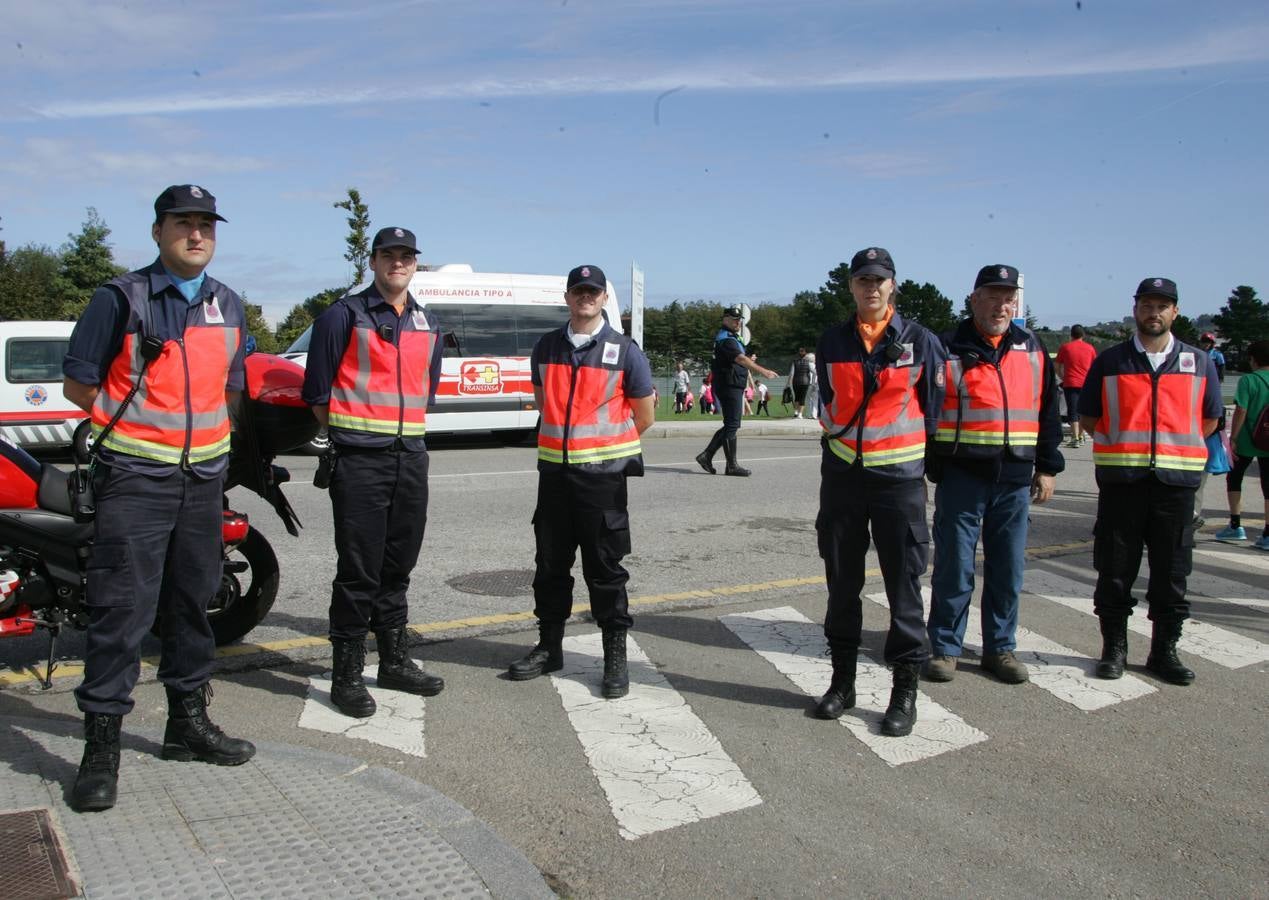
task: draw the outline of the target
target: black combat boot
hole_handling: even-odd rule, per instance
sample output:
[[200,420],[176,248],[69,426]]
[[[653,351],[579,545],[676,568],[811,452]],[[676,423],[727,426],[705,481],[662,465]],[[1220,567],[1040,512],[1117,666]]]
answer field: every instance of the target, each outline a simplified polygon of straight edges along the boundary
[[394,628],[375,632],[378,644],[379,662],[377,680],[378,686],[423,696],[435,696],[445,688],[442,677],[432,675],[420,668],[409,656],[409,632],[405,624]]
[[517,681],[529,680],[551,672],[559,671],[563,666],[562,640],[565,632],[565,623],[539,623],[539,642],[526,656],[511,663],[508,674],[510,679]]
[[727,462],[724,474],[730,476],[738,476],[745,477],[751,474],[750,470],[739,465],[737,461],[736,438],[731,438],[724,442],[724,451]]
[[366,688],[363,675],[366,651],[364,638],[344,639],[331,638],[333,653],[333,670],[330,696],[332,702],[341,713],[350,717],[361,718],[371,717],[376,712],[377,704]]
[[1102,655],[1096,666],[1095,672],[1098,678],[1113,680],[1121,678],[1125,671],[1127,652],[1127,618],[1122,616],[1100,616],[1099,620],[1103,643]]
[[1195,679],[1195,673],[1181,662],[1177,656],[1176,645],[1182,633],[1182,622],[1154,622],[1151,649],[1146,662],[1147,669],[1168,683],[1182,686],[1191,684]]
[[108,810],[115,805],[117,794],[117,782],[120,759],[120,735],[122,715],[87,712],[84,718],[85,748],[72,793],[70,804],[76,811],[83,812]]
[[910,734],[917,718],[916,707],[916,697],[920,666],[912,663],[896,663],[893,669],[893,685],[889,705],[881,724],[881,734],[889,736],[905,736]]
[[723,443],[719,433],[716,432],[707,447],[699,454],[695,458],[703,470],[710,474],[716,474],[716,470],[712,462],[713,458],[717,451]]
[[855,686],[857,650],[831,650],[833,674],[829,689],[819,701],[815,708],[815,715],[822,719],[838,719],[846,709],[854,708],[856,700]]
[[208,717],[206,707],[212,695],[210,682],[187,694],[166,686],[169,712],[161,754],[162,759],[182,761],[201,761],[217,765],[232,766],[244,764],[254,756],[256,748],[249,741],[227,737]]
[[622,697],[628,693],[629,687],[626,653],[626,639],[627,629],[619,627],[603,627],[602,638],[604,657],[604,671],[601,689],[602,696],[606,699],[614,699]]

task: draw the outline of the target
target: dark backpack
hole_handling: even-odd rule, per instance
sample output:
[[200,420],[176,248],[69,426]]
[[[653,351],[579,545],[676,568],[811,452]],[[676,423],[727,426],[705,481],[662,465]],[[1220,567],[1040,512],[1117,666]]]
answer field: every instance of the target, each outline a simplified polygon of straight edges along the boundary
[[1249,440],[1256,449],[1269,453],[1269,404],[1266,404],[1262,409],[1254,424],[1249,422],[1244,426],[1248,431]]

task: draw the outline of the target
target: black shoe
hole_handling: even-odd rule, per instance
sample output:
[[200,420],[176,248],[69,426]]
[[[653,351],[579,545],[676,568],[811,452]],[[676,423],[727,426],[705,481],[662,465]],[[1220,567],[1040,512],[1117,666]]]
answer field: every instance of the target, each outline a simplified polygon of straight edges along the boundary
[[815,716],[822,719],[837,719],[848,709],[853,708],[856,702],[855,682],[856,672],[857,650],[839,648],[830,650],[833,669],[832,679],[828,691],[820,698],[814,710]]
[[562,641],[565,629],[564,623],[539,623],[539,642],[526,656],[512,663],[508,671],[509,679],[516,681],[530,680],[547,673],[558,671],[563,668]]
[[377,675],[377,686],[428,697],[438,695],[445,688],[442,677],[432,675],[420,668],[408,655],[408,628],[402,625],[395,628],[376,632],[380,660]]
[[627,629],[618,627],[603,628],[602,637],[604,656],[604,671],[601,689],[602,696],[606,699],[617,699],[628,694],[629,686],[626,652],[626,637]]
[[122,715],[87,712],[85,716],[85,747],[78,773],[71,793],[70,806],[78,812],[100,811],[112,808],[116,803],[118,771],[120,762],[120,735]]
[[206,706],[212,695],[210,682],[187,694],[167,687],[169,713],[161,755],[163,759],[181,761],[201,761],[217,765],[232,766],[244,764],[254,756],[256,747],[248,741],[229,737],[207,717]]
[[716,470],[712,462],[712,456],[706,451],[702,451],[695,458],[701,468],[709,474],[716,474]]
[[333,704],[344,715],[356,718],[365,718],[374,715],[378,706],[366,687],[363,675],[366,651],[364,638],[348,639],[332,638],[333,666],[330,697]]
[[739,465],[737,461],[737,450],[735,438],[730,438],[725,441],[723,445],[726,461],[725,475],[732,476],[746,477],[751,475],[751,471]]
[[919,677],[919,665],[907,663],[899,663],[894,666],[892,691],[889,704],[881,724],[881,731],[883,735],[896,737],[910,735],[917,718],[916,707],[917,684]]
[[1121,678],[1125,671],[1127,651],[1127,621],[1125,617],[1098,617],[1103,638],[1103,648],[1101,657],[1096,665],[1095,674],[1101,679],[1114,680]]
[[1182,622],[1162,623],[1156,622],[1154,626],[1151,650],[1146,663],[1146,668],[1163,680],[1171,684],[1182,686],[1190,685],[1195,679],[1195,673],[1181,662],[1177,656],[1176,645],[1181,635]]

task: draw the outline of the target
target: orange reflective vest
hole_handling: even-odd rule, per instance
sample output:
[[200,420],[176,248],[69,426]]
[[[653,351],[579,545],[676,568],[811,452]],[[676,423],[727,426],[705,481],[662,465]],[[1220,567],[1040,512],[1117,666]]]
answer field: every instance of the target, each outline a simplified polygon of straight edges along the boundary
[[[943,358],[933,335],[917,324],[903,321],[896,313],[887,329],[887,337],[868,354],[856,336],[854,320],[825,332],[817,349],[817,365],[823,366],[823,384],[829,387],[820,416],[828,452],[849,466],[858,462],[866,471],[893,479],[921,478],[923,474],[927,423],[922,401],[923,383],[931,374],[941,383]],[[942,403],[941,389],[931,398]]]
[[424,309],[408,306],[390,334],[380,334],[361,294],[340,299],[352,312],[353,324],[346,347],[332,382],[329,401],[328,426],[334,441],[354,444],[366,444],[364,436],[422,438],[426,432],[426,409],[430,394],[430,366],[437,335]]
[[1101,415],[1095,428],[1093,455],[1099,479],[1115,482],[1133,481],[1153,473],[1165,484],[1197,487],[1208,456],[1202,431],[1203,407],[1208,361],[1206,353],[1175,340],[1173,351],[1157,371],[1152,368],[1130,341],[1107,350],[1095,361],[1093,371],[1101,380]]
[[576,353],[563,328],[542,337],[534,353],[543,396],[538,438],[539,470],[548,471],[565,466],[590,472],[635,475],[643,474],[640,437],[635,424],[634,414],[624,389],[627,358],[632,342],[606,325],[591,343]]
[[995,456],[1004,447],[1018,459],[1033,460],[1039,433],[1044,379],[1044,348],[1034,336],[1027,332],[1024,340],[1018,341],[1019,334],[1012,329],[1004,337],[1003,347],[995,364],[984,359],[976,360],[956,346],[946,364],[946,393],[934,439],[936,451],[942,454],[975,457]]
[[121,349],[110,365],[90,414],[94,435],[101,433],[140,378],[140,387],[113,429],[100,442],[103,449],[177,466],[213,460],[228,453],[230,446],[230,425],[225,396],[229,369],[237,350],[245,314],[238,296],[215,280],[206,278],[203,287],[208,299],[192,307],[181,338],[164,341],[160,355],[142,370],[141,342],[145,335],[156,335],[147,269],[118,277],[107,284],[121,291],[131,309]]

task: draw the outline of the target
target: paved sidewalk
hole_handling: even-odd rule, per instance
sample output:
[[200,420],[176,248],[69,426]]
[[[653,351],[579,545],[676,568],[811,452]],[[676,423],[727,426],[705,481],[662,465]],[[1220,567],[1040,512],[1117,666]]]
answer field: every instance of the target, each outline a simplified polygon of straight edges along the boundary
[[[701,415],[694,412],[689,414],[671,415],[656,422],[642,435],[642,439],[696,436],[708,438],[722,425],[722,417],[718,415]],[[743,419],[738,438],[742,440],[747,437],[792,436],[818,437],[823,431],[817,419],[796,419],[789,417],[762,417]]]
[[[234,769],[160,760],[160,731],[125,729],[117,806],[103,813],[76,814],[64,803],[82,752],[81,728],[66,716],[50,718],[7,718],[0,727],[0,812],[36,808],[49,809],[71,862],[73,878],[87,898],[466,897],[533,898],[555,896],[527,859],[464,808],[425,784],[356,759],[285,744],[259,742],[255,759]],[[19,896],[13,879],[39,868],[28,860],[0,861],[0,894]]]

